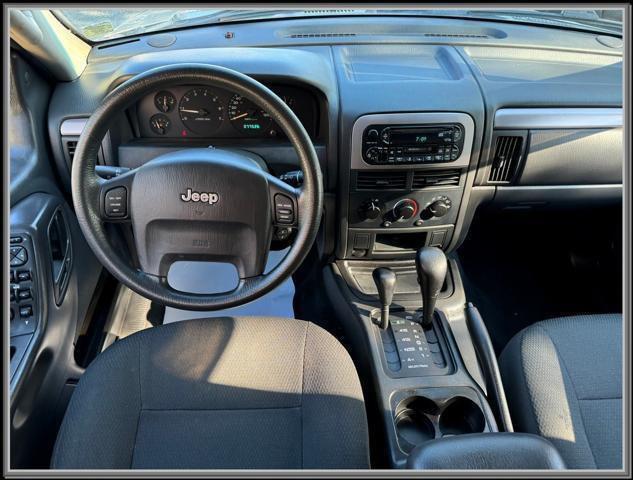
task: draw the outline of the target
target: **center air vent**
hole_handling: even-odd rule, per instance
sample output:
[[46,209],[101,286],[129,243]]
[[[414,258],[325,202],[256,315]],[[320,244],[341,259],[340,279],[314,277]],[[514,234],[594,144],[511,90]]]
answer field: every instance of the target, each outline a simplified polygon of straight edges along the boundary
[[421,189],[431,187],[437,187],[458,186],[460,181],[460,170],[442,170],[438,171],[415,171],[413,178],[412,189]]
[[501,135],[496,138],[494,153],[490,167],[490,171],[488,181],[490,183],[511,183],[521,159],[522,151],[524,140],[523,136],[516,135]]
[[388,172],[390,171],[378,172],[361,171],[357,173],[356,182],[356,190],[405,190],[407,183],[407,171],[398,171]]

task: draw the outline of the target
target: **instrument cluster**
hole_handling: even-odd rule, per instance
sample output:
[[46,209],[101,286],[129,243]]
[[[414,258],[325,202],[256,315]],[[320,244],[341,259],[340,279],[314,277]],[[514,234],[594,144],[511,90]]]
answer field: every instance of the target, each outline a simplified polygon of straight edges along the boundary
[[[268,113],[252,102],[238,94],[216,88],[204,86],[180,86],[153,93],[139,102],[138,109],[139,129],[142,137],[165,138],[183,138],[187,137],[206,138],[285,138],[285,134]],[[298,87],[286,85],[269,86],[295,113],[310,136],[315,138],[318,119],[317,98],[309,91]]]

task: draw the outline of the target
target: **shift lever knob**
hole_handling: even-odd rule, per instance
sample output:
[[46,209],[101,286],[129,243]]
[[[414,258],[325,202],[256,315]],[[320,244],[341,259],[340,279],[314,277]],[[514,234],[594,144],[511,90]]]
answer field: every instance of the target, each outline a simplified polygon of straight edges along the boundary
[[381,304],[381,315],[380,328],[385,329],[389,327],[389,309],[392,302],[394,292],[396,283],[396,275],[390,268],[377,268],[373,271],[372,275],[377,288]]
[[447,271],[447,262],[445,254],[440,248],[434,247],[423,247],[418,250],[416,254],[416,268],[419,282],[421,286],[423,302],[423,313],[421,323],[423,327],[429,327],[432,323],[433,316],[437,299],[444,283]]

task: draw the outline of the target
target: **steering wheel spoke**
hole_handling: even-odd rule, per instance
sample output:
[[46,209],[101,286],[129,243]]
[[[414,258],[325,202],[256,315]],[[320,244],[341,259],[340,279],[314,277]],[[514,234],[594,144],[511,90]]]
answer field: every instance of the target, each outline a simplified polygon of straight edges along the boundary
[[130,203],[133,181],[137,170],[132,170],[122,175],[107,180],[100,178],[98,179],[99,191],[99,214],[101,219],[107,222],[123,223],[131,221],[131,214]]

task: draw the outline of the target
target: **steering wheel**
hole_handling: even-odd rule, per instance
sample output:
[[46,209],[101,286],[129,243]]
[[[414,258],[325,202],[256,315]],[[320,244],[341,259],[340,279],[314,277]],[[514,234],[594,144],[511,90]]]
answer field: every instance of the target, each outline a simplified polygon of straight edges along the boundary
[[[160,304],[188,310],[218,310],[247,303],[265,294],[291,276],[306,256],[316,236],[320,221],[323,199],[322,176],[317,156],[308,134],[290,108],[273,92],[257,81],[243,74],[223,67],[201,64],[186,64],[160,67],[139,74],[120,85],[106,97],[87,122],[78,143],[72,167],[72,196],[79,224],[88,243],[99,260],[114,277],[137,293]],[[177,84],[205,85],[235,92],[253,102],[269,114],[287,136],[297,153],[305,181],[300,189],[294,188],[266,172],[251,159],[234,152],[211,148],[187,148],[162,155],[123,175],[105,181],[97,175],[95,169],[102,140],[115,117],[146,95]],[[178,291],[167,283],[167,274],[172,263],[181,260],[231,262],[237,269],[239,281],[235,289],[226,293],[197,294]],[[134,268],[117,253],[108,240],[105,222],[129,222],[132,226],[140,268]],[[275,227],[297,228],[296,238],[285,258],[270,272],[264,273],[273,231]]]

